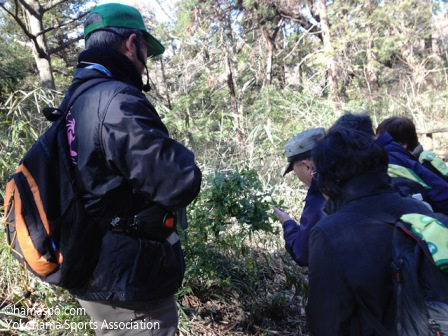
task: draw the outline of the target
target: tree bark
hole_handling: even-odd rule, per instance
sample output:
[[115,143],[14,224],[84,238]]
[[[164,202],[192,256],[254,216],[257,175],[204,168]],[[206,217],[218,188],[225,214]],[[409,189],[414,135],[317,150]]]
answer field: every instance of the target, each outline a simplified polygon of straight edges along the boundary
[[54,80],[50,56],[47,45],[45,34],[38,34],[44,30],[43,23],[43,13],[40,12],[40,6],[38,1],[34,0],[26,0],[25,3],[34,9],[34,13],[28,10],[27,11],[27,6],[24,6],[24,10],[26,14],[29,32],[34,36],[36,36],[35,41],[32,45],[32,51],[39,74],[41,87],[51,89],[55,89]]
[[168,106],[169,109],[172,110],[172,106],[169,92],[169,88],[167,82],[167,80],[165,72],[164,64],[163,59],[160,59],[161,69],[162,72],[162,76],[164,83],[166,91],[166,94]]
[[225,23],[223,21],[225,20],[223,11],[218,1],[216,1],[213,9],[217,18],[219,26],[220,36],[221,39],[220,44],[221,49],[224,56],[224,60],[226,75],[226,80],[230,95],[232,110],[232,112],[238,115],[238,105],[236,95],[236,91],[233,77],[233,73],[231,64],[231,60],[229,52],[229,48],[227,45],[224,28]]
[[[367,46],[366,56],[367,66],[367,81],[369,88],[370,100],[373,100],[376,96],[378,89],[378,81],[377,74],[375,68],[376,55],[373,52],[374,43],[373,38],[373,33],[372,28],[370,22],[366,23],[366,32],[368,37]],[[368,20],[370,19],[372,10],[371,7],[371,0],[366,0],[365,3],[366,17],[367,15]]]
[[[39,0],[14,0],[14,4],[12,7],[7,5],[4,1],[0,1],[0,7],[9,15],[14,19],[30,42],[26,44],[30,46],[38,70],[41,86],[46,88],[53,89],[55,88],[52,65],[51,64],[51,55],[62,50],[80,39],[82,37],[76,37],[69,40],[53,49],[49,49],[45,35],[46,33],[62,27],[74,22],[87,14],[87,11],[78,15],[78,17],[70,19],[55,26],[44,29],[43,16],[47,11],[68,0],[50,0],[45,3],[40,3]],[[24,18],[20,14],[21,9],[24,13]]]
[[[283,23],[283,19],[276,9],[276,14],[271,19],[272,24],[278,22],[276,26],[272,29],[272,36],[270,30],[271,29],[266,28],[266,19],[257,14],[257,21],[261,31],[267,50],[266,70],[265,79],[265,84],[268,88],[272,82],[273,73],[274,55],[274,51],[276,48],[275,43],[276,37]],[[255,10],[258,10],[259,7],[258,3],[254,3]]]
[[328,78],[329,76],[330,97],[331,103],[334,111],[336,115],[340,115],[340,104],[338,94],[337,64],[335,60],[334,52],[331,38],[329,20],[328,20],[326,4],[325,0],[318,0],[317,4],[320,18],[320,22],[322,31],[324,48],[325,51],[328,56],[329,60],[327,68]]
[[274,42],[271,37],[267,29],[261,27],[262,34],[264,38],[266,47],[268,52],[267,51],[266,70],[266,78],[265,85],[269,87],[271,85],[272,81],[272,77],[273,57],[274,49],[275,47]]

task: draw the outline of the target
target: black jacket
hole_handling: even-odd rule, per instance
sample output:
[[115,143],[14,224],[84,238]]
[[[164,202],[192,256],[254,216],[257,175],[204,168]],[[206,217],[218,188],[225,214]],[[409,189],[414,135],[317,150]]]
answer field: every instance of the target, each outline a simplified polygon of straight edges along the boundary
[[430,212],[423,203],[411,199],[400,197],[389,184],[389,177],[385,172],[361,176],[348,182],[343,191],[344,197],[334,202],[335,212],[319,222],[312,231],[310,239],[309,282],[309,298],[306,310],[308,323],[311,335],[326,336],[351,335],[368,336],[376,334],[368,320],[366,313],[366,308],[388,329],[393,330],[394,324],[393,282],[391,265],[392,257],[392,240],[393,226],[373,218],[369,215],[374,213],[376,218],[381,218],[381,214],[391,215],[398,219],[402,214],[414,212],[425,214]]
[[74,163],[78,186],[84,198],[87,211],[106,231],[103,239],[98,263],[86,287],[72,292],[78,297],[85,300],[144,301],[165,297],[174,293],[181,285],[185,266],[179,242],[173,245],[166,242],[162,243],[108,230],[111,220],[116,217],[130,218],[138,212],[156,203],[172,211],[186,207],[198,194],[201,181],[201,173],[195,163],[193,153],[169,136],[167,129],[152,105],[141,91],[141,78],[134,66],[125,56],[112,50],[102,49],[91,49],[81,54],[73,83],[66,95],[66,100],[78,85],[92,78],[103,77],[111,79],[90,89],[78,98],[68,113],[67,125],[71,156]]

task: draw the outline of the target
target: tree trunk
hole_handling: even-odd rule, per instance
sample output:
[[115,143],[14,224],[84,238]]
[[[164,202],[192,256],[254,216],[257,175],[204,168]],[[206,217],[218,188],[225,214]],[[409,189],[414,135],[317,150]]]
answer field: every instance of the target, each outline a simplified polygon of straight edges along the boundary
[[[373,34],[371,24],[367,22],[366,28],[366,32],[368,37],[367,46],[366,59],[367,57],[367,84],[368,84],[370,100],[375,99],[378,89],[378,80],[377,75],[375,69],[375,64],[376,58],[373,52],[374,43],[373,40]],[[365,3],[366,15],[369,19],[371,16],[371,0],[366,0]]]
[[54,91],[55,87],[53,73],[52,74],[53,71],[51,65],[50,59],[47,55],[47,57],[40,57],[36,51],[34,46],[33,48],[33,55],[38,69],[40,81],[41,86],[44,88],[53,89]]
[[[276,37],[283,23],[283,20],[277,10],[276,15],[272,21],[273,25],[277,21],[277,25],[273,28],[271,36],[270,30],[266,28],[263,18],[259,15],[257,15],[257,19],[267,50],[266,70],[265,79],[265,84],[268,88],[271,85],[273,76],[274,56],[274,52],[276,48],[275,43]],[[258,7],[258,3],[254,3],[254,7],[257,11]]]
[[38,11],[40,10],[38,1],[33,0],[27,0],[26,3],[35,10],[34,14],[25,8],[23,9],[26,13],[28,26],[29,26],[29,31],[32,35],[37,36],[36,41],[32,46],[33,55],[38,69],[40,79],[40,83],[42,87],[50,89],[55,89],[54,79],[51,64],[50,56],[48,50],[45,34],[37,35],[44,30],[43,23],[43,15]]
[[336,115],[340,115],[340,104],[338,94],[337,64],[336,63],[332,44],[330,30],[329,22],[328,20],[326,4],[325,0],[318,0],[317,4],[320,17],[320,22],[322,31],[323,39],[324,49],[329,58],[327,70],[329,80],[330,94],[330,98],[333,109]]
[[262,32],[268,52],[267,54],[266,67],[266,80],[265,84],[269,87],[271,85],[272,81],[272,77],[273,57],[274,49],[275,47],[274,42],[270,36],[270,35],[267,29],[261,28]]
[[424,47],[427,55],[431,54],[433,51],[433,41],[432,34],[430,34],[426,39],[425,37],[424,43]]
[[161,69],[162,73],[162,77],[164,82],[166,93],[167,100],[168,106],[169,109],[172,110],[172,106],[170,97],[169,92],[169,88],[167,82],[164,65],[163,59],[160,59]]
[[[221,49],[224,56],[225,71],[226,77],[226,82],[229,90],[231,110],[234,116],[234,126],[239,155],[243,155],[245,151],[243,132],[242,133],[241,124],[242,116],[237,97],[237,92],[235,84],[231,61],[231,56],[230,52],[233,50],[233,46],[229,47],[226,40],[226,36],[233,43],[233,34],[231,26],[228,21],[226,26],[226,19],[225,14],[218,1],[216,1],[213,10],[218,21],[221,40]],[[225,25],[227,28],[227,34],[225,31]]]
[[227,85],[229,89],[231,105],[231,109],[234,114],[238,116],[235,121],[236,121],[235,126],[239,129],[240,120],[239,119],[239,112],[234,81],[229,52],[224,39],[224,35],[222,32],[221,39],[222,37],[221,43],[221,47],[224,55],[224,59],[226,72],[226,79]]

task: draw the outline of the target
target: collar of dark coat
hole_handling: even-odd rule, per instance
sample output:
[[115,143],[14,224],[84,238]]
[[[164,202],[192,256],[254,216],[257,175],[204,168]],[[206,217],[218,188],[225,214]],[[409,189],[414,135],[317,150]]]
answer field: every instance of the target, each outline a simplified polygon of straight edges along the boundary
[[377,138],[378,143],[379,142],[385,148],[388,153],[398,153],[402,155],[407,157],[412,160],[416,160],[416,158],[405,148],[393,140],[392,136],[388,133],[386,132]]
[[362,175],[352,179],[346,183],[342,189],[342,197],[338,199],[329,201],[325,207],[325,211],[327,214],[331,214],[338,210],[343,206],[353,200],[386,192],[394,192],[393,188],[390,184],[390,178],[386,172],[379,172],[375,173],[371,173]]
[[77,69],[81,69],[91,65],[91,63],[102,65],[110,72],[115,80],[126,82],[136,87],[141,91],[143,86],[142,77],[133,63],[126,56],[119,52],[108,48],[93,48],[83,51],[79,56]]
[[385,146],[393,142],[394,141],[391,135],[387,132],[384,133],[377,137],[377,141],[383,146]]

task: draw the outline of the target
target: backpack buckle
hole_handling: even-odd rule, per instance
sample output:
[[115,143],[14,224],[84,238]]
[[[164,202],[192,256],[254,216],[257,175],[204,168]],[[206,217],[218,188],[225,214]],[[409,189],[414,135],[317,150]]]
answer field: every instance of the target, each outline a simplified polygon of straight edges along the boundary
[[112,228],[110,228],[114,231],[118,231],[121,232],[126,230],[127,228],[128,230],[128,221],[124,218],[119,217],[115,217],[111,220],[110,224]]

